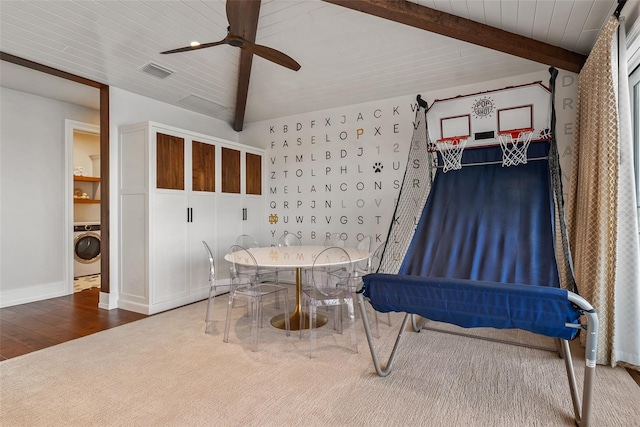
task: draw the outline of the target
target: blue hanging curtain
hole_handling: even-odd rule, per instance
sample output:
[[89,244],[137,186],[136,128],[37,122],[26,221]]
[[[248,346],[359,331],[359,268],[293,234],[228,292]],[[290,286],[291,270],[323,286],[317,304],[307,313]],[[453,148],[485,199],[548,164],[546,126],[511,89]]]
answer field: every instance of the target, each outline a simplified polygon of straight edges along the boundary
[[[438,171],[415,233],[399,273],[409,275],[560,287],[554,247],[554,220],[548,160],[529,160],[528,164],[505,168],[499,163],[503,155],[499,146],[465,150],[462,164],[494,162],[498,163],[478,166],[469,166],[445,173]],[[531,144],[528,155],[529,159],[548,156],[549,144],[541,142]]]

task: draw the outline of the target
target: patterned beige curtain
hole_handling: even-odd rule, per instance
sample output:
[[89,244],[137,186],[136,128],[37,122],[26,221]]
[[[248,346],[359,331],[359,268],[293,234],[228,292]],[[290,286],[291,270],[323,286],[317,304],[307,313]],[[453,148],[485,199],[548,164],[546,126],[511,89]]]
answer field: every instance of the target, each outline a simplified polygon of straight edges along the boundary
[[[616,300],[616,292],[623,290],[620,286],[638,286],[632,282],[616,285],[622,261],[619,250],[623,248],[625,238],[620,240],[620,200],[620,163],[620,119],[618,105],[618,54],[616,32],[619,20],[611,17],[601,32],[579,76],[576,116],[576,128],[566,213],[575,271],[575,277],[581,295],[591,302],[599,315],[599,329],[597,363],[615,365],[618,358],[615,353],[616,341],[619,337],[615,320],[620,299]],[[629,303],[638,304],[637,300]]]
[[609,354],[613,346],[614,326],[613,322],[617,217],[618,159],[618,147],[619,129],[617,102],[612,64],[613,54],[611,46],[618,24],[617,20],[609,18],[579,75],[576,125],[567,210],[567,219],[574,263],[576,281],[582,296],[592,303],[598,314],[600,324],[597,360],[598,364],[610,364]]

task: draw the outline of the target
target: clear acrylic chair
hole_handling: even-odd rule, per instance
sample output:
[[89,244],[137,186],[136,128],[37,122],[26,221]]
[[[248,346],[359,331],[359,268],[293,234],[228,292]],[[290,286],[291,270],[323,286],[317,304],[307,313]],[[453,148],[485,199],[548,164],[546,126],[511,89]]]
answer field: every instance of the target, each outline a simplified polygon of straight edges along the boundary
[[[376,255],[377,257],[376,271],[379,265],[381,252],[384,247],[382,244],[377,250],[378,254],[373,254],[367,259],[354,263],[354,270],[350,282],[352,292],[356,292],[362,286],[362,278],[363,276],[372,272],[372,260]],[[357,249],[368,252],[371,252],[371,236],[366,236],[360,240],[357,246]],[[379,338],[379,327],[378,314],[374,309],[374,323],[375,327],[374,332],[374,337]]]
[[[342,306],[347,306],[350,336],[353,352],[357,353],[357,344],[355,328],[355,316],[353,298],[349,282],[353,268],[349,254],[341,247],[328,247],[320,252],[315,260],[311,270],[311,283],[304,287],[302,291],[302,305],[309,313],[309,322],[310,358],[315,357],[317,346],[316,342],[317,328],[317,307],[334,307],[334,327],[338,333],[343,334]],[[301,316],[300,325],[300,338],[303,338],[303,316]]]
[[[246,249],[258,248],[260,245],[256,239],[252,236],[247,234],[243,234],[237,237],[235,244],[242,247]],[[277,283],[276,271],[272,269],[258,267],[258,282],[267,282],[269,281]]]
[[[278,239],[277,246],[280,247],[301,247],[301,239],[295,234],[286,232]],[[295,269],[286,269],[277,268],[275,271],[275,281],[278,285],[280,283],[279,278],[280,280],[279,274],[283,272],[289,271],[295,273]]]
[[229,284],[217,284],[215,277],[215,267],[214,258],[211,250],[206,241],[202,241],[208,257],[210,269],[209,274],[209,282],[210,286],[205,321],[205,333],[212,334],[214,299],[219,288],[225,288],[229,292],[231,285]]
[[341,238],[341,234],[339,233],[331,233],[326,239],[324,243],[325,248],[326,247],[344,247],[346,246],[346,242]]
[[236,240],[235,244],[244,248],[248,249],[260,247],[260,245],[257,240],[253,237],[247,234],[243,234],[239,236],[238,236]]
[[287,288],[280,285],[258,282],[258,268],[256,260],[248,250],[238,245],[233,245],[230,249],[230,271],[232,282],[227,310],[227,314],[223,341],[228,342],[232,308],[236,298],[246,298],[248,313],[251,324],[251,351],[258,351],[258,330],[263,327],[263,302],[265,298],[273,296],[277,300],[283,295],[283,309],[285,322],[286,336],[290,335],[288,300]]
[[[371,257],[366,259],[355,263],[354,268],[354,272],[351,279],[355,279],[356,283],[361,282],[363,276],[371,272]],[[357,249],[364,251],[368,253],[371,251],[371,236],[367,235],[360,240],[357,245]]]
[[299,237],[295,234],[286,232],[279,238],[277,246],[300,247],[301,245],[301,241]]

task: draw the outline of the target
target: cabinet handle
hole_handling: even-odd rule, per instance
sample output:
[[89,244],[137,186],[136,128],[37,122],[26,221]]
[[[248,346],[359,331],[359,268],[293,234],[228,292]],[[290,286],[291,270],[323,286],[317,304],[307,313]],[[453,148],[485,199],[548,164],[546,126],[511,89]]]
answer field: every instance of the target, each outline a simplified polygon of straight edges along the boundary
[[193,222],[193,208],[189,208],[190,210],[190,222]]
[[247,208],[243,208],[242,212],[242,217],[243,221],[246,221],[247,219]]
[[193,212],[192,208],[187,208],[187,222],[193,222]]

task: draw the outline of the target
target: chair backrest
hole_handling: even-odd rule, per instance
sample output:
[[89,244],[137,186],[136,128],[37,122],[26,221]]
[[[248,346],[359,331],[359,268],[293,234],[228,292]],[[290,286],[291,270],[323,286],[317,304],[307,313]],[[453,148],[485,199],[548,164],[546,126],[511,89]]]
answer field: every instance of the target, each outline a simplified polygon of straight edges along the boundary
[[252,285],[257,282],[258,270],[257,262],[252,254],[246,249],[238,245],[231,246],[229,251],[230,257],[230,272],[231,278],[234,284],[248,284]]
[[339,233],[331,233],[326,239],[324,243],[325,248],[326,247],[345,247],[345,241],[341,239],[341,234]]
[[377,273],[382,259],[382,255],[386,244],[386,240],[378,246],[373,253],[371,257],[371,260],[369,272],[373,273]]
[[260,244],[251,236],[247,234],[241,234],[236,240],[236,245],[240,246],[247,249],[256,248],[260,247]]
[[285,233],[279,238],[278,242],[278,246],[290,246],[299,247],[301,246],[301,242],[300,238],[296,235],[292,233]]
[[209,281],[211,282],[216,279],[215,278],[215,267],[214,258],[211,250],[207,243],[203,240],[202,242],[208,255],[210,268],[209,277]]
[[[358,272],[364,273],[368,273],[370,271],[371,261],[371,257],[367,258],[367,259],[360,261],[356,263],[355,268]],[[371,251],[371,236],[367,235],[360,240],[357,245],[357,249],[364,251],[368,253]]]
[[345,289],[349,289],[349,280],[353,271],[353,266],[349,255],[344,248],[336,247],[328,247],[320,252],[316,257],[312,266],[312,285],[322,294],[329,297],[343,293]]
[[371,249],[371,237],[372,236],[369,235],[365,236],[359,241],[357,245],[357,249],[358,249],[369,252]]

